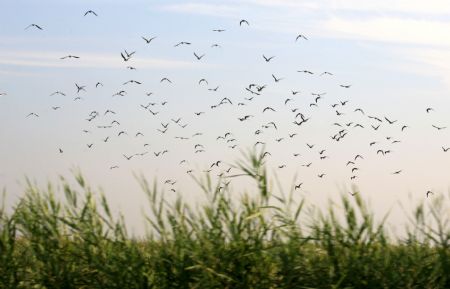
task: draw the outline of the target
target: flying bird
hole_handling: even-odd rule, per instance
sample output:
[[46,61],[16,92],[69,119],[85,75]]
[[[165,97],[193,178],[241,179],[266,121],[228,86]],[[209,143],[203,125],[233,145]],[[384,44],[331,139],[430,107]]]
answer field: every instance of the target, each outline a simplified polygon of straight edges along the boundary
[[301,34],[297,35],[297,36],[295,40],[296,41],[300,39],[308,40],[309,39],[302,34]]
[[78,59],[81,57],[73,55],[68,55],[60,58],[61,59],[66,59],[71,58]]
[[44,29],[40,26],[36,24],[31,24],[24,29],[25,30],[26,30],[31,27],[34,27],[40,30],[42,30]]
[[247,20],[243,19],[241,20],[240,20],[239,24],[241,27],[243,23],[244,25],[244,23],[248,25],[249,27],[249,22]]
[[156,37],[146,38],[142,36],[140,37],[148,44],[156,38],[158,37],[154,36]]
[[434,125],[431,126],[435,128],[438,130],[446,129],[446,127],[441,127]]
[[181,45],[191,45],[191,43],[189,42],[182,41],[174,45],[174,47],[177,47]]
[[97,13],[91,10],[90,10],[86,12],[85,12],[84,16],[88,16],[86,15],[91,14],[95,16],[99,16],[96,14]]
[[272,56],[268,58],[264,55],[262,55],[265,61],[268,62],[274,58],[276,56]]
[[201,56],[197,55],[195,52],[193,53],[197,60],[201,60],[205,55],[206,54],[199,55]]

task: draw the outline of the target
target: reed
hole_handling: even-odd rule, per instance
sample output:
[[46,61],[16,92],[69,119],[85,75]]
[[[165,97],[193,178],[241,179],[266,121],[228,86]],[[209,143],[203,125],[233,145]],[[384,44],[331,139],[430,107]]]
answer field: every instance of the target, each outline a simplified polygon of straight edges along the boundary
[[234,177],[249,177],[254,180],[256,193],[245,194],[238,200],[230,198],[233,194],[221,179],[216,184],[209,178],[197,181],[201,190],[206,194],[207,201],[195,207],[179,197],[171,203],[164,199],[164,193],[155,182],[150,184],[143,178],[138,179],[149,200],[149,210],[144,217],[150,228],[144,238],[132,238],[127,231],[123,216],[113,216],[104,195],[93,192],[80,174],[75,174],[76,186],[69,185],[69,181],[61,178],[61,193],[50,186],[43,190],[28,181],[25,193],[9,215],[3,206],[0,212],[0,288],[450,288],[450,247],[449,211],[443,199],[438,197],[429,205],[421,204],[411,213],[406,236],[402,238],[394,236],[386,229],[385,218],[380,222],[376,222],[373,214],[358,193],[354,196],[342,195],[340,209],[330,205],[327,210],[305,211],[305,200],[295,201],[291,192],[276,195],[270,190],[262,154],[250,151],[247,157],[235,165],[243,172]]

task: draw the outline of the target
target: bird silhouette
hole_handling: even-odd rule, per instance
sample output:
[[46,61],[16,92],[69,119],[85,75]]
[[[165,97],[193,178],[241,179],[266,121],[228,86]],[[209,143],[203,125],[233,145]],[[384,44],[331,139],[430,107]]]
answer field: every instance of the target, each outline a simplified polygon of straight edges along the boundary
[[156,36],[154,37],[148,38],[141,36],[142,39],[148,44],[153,41],[153,40],[157,38]]
[[61,59],[70,59],[71,58],[78,59],[81,57],[73,55],[68,55],[60,58]]
[[205,54],[200,55],[200,56],[194,52],[195,53],[193,53],[197,60],[201,60],[205,55]]
[[27,26],[24,30],[26,30],[30,28],[31,27],[33,27],[40,30],[42,30],[44,29],[40,26],[36,24],[31,24]]
[[181,45],[191,45],[191,43],[189,42],[182,41],[174,45],[174,47],[177,47]]
[[300,39],[308,40],[309,39],[302,34],[301,34],[297,35],[297,36],[295,40],[296,41]]
[[276,75],[272,74],[272,76],[275,82],[278,82],[284,79],[285,78],[278,78],[274,76]]
[[241,27],[243,23],[244,25],[244,23],[248,25],[246,26],[249,26],[249,22],[247,20],[243,19],[241,20],[240,20],[239,24]]
[[91,10],[87,10],[89,11],[85,12],[84,16],[88,16],[86,15],[91,14],[95,16],[99,16],[96,14],[97,13]]
[[262,55],[265,61],[268,62],[274,58],[276,56],[267,57],[264,55]]
[[441,127],[434,125],[431,126],[435,128],[438,130],[446,129],[446,127]]

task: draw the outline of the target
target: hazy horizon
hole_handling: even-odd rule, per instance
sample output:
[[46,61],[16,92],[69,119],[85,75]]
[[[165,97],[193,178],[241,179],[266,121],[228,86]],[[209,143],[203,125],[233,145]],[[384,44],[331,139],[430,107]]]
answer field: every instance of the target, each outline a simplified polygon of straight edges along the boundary
[[[93,188],[102,187],[114,208],[119,209],[128,217],[128,222],[139,231],[141,210],[145,205],[145,197],[132,174],[141,174],[151,181],[156,177],[171,196],[180,193],[188,198],[196,185],[187,171],[202,177],[209,168],[213,177],[237,173],[229,167],[259,140],[271,155],[266,157],[269,173],[278,176],[285,189],[303,182],[296,194],[318,204],[356,185],[363,196],[369,198],[377,211],[386,212],[398,201],[426,199],[426,191],[432,191],[430,198],[449,192],[448,166],[450,162],[450,128],[449,106],[450,66],[449,42],[446,37],[450,31],[450,3],[443,1],[379,1],[372,3],[357,1],[301,1],[243,0],[235,1],[131,1],[124,2],[80,1],[74,3],[18,1],[3,3],[0,25],[0,187],[5,187],[11,204],[22,192],[25,174],[43,186],[60,175],[71,176],[71,170],[79,168]],[[240,193],[245,187],[236,177],[230,185]],[[77,85],[86,87],[77,93]],[[219,166],[210,166],[220,160]]]

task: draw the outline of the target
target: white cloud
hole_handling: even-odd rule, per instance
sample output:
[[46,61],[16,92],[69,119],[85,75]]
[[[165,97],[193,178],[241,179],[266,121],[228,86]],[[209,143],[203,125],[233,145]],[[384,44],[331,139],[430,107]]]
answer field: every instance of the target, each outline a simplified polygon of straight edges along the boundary
[[430,0],[426,1],[420,0],[379,0],[375,1],[359,0],[322,0],[318,1],[276,0],[245,0],[244,2],[256,5],[265,6],[284,8],[296,8],[320,10],[327,12],[338,11],[362,11],[374,13],[392,12],[405,13],[442,15],[450,13],[450,2],[447,0]]
[[198,14],[214,16],[221,17],[236,17],[241,9],[239,8],[243,8],[236,5],[231,6],[231,5],[224,4],[196,3],[193,2],[189,3],[172,4],[161,6],[160,8],[167,11],[178,12],[183,13]]
[[381,17],[364,20],[346,19],[334,17],[322,23],[322,32],[329,36],[340,38],[346,38],[397,43],[401,43],[423,45],[446,46],[450,46],[450,38],[447,37],[450,35],[450,23],[446,22],[417,20],[411,19]]
[[[58,51],[48,52],[22,51],[0,51],[0,64],[18,66],[41,67],[55,67],[78,68],[82,67],[97,68],[123,68],[126,66],[119,55],[106,54],[86,53],[78,54],[81,59],[70,59],[62,60],[59,58],[68,54],[65,52],[56,52]],[[193,62],[155,58],[142,58],[137,57],[133,61],[126,65],[136,66],[137,68],[148,69],[175,68],[188,68],[197,66]]]

